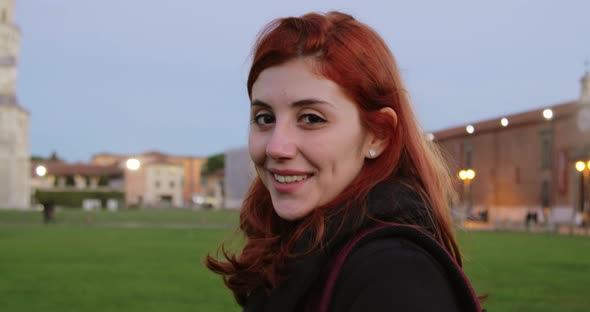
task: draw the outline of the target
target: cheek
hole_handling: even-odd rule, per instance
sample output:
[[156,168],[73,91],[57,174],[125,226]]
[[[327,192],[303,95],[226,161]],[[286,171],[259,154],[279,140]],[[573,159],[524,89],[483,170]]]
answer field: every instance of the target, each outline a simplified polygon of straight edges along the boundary
[[332,160],[336,162],[348,162],[352,161],[356,162],[364,160],[363,152],[364,148],[364,137],[360,130],[356,130],[343,128],[333,132],[328,136],[322,138],[321,142],[312,145],[318,152],[318,154],[324,155],[324,158]]

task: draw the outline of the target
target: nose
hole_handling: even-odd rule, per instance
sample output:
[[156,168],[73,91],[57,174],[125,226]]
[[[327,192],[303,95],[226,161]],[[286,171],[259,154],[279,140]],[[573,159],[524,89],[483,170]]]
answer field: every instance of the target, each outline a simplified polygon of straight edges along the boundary
[[266,147],[266,152],[267,156],[273,159],[277,160],[281,160],[290,159],[295,157],[297,153],[297,147],[295,141],[295,135],[294,130],[290,128],[288,124],[281,124],[277,122],[274,128],[271,136]]

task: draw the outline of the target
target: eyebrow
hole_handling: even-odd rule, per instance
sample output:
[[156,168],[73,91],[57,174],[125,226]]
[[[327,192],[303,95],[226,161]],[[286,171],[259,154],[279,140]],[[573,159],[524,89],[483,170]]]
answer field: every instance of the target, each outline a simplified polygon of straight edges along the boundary
[[[323,104],[333,105],[330,103],[322,100],[311,98],[307,99],[304,99],[296,101],[291,103],[290,106],[295,107],[301,107],[310,105]],[[273,108],[268,104],[260,100],[256,99],[252,101],[251,106],[261,106],[268,109]]]

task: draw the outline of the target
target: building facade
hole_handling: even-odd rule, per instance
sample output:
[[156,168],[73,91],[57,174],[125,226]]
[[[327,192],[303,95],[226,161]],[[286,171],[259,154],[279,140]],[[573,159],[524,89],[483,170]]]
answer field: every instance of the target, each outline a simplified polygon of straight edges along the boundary
[[145,192],[144,205],[159,207],[183,207],[185,203],[183,197],[183,176],[184,178],[183,166],[172,162],[161,161],[152,163],[146,164],[145,169]]
[[195,198],[195,202],[201,206],[208,208],[218,209],[222,208],[226,208],[225,201],[225,172],[224,167],[213,172],[210,172],[201,176],[203,190],[202,195]]
[[[207,158],[170,155],[155,151],[151,151],[136,155],[117,155],[106,153],[95,154],[90,162],[97,165],[115,165],[125,168],[125,182],[126,204],[133,206],[164,206],[181,207],[190,205],[194,195],[202,193],[201,176],[201,169]],[[135,170],[129,170],[126,166],[127,159],[137,159],[141,167]],[[174,174],[163,174],[173,172]]]
[[244,199],[253,179],[256,175],[253,163],[252,162],[247,147],[241,147],[228,150],[225,152],[224,187],[224,207],[230,209],[237,209],[241,208]]
[[0,186],[0,208],[25,209],[30,207],[30,178],[29,173],[30,169],[29,132],[29,113],[19,104],[16,93],[16,86],[20,45],[20,31],[14,20],[15,0],[0,0]]
[[32,163],[31,178],[31,191],[33,192],[38,189],[46,190],[67,188],[79,190],[89,190],[102,189],[123,190],[124,186],[123,168],[115,166],[103,166],[90,164],[78,163],[69,164],[59,161],[42,161]]
[[[465,210],[474,214],[484,212],[492,223],[524,222],[527,216],[534,215],[536,220],[560,223],[579,222],[582,210],[588,212],[590,208],[589,196],[590,150],[590,76],[587,72],[582,79],[582,92],[578,100],[511,115],[444,130],[434,133],[435,141],[447,152],[453,171],[458,172],[463,169],[473,169],[476,174],[472,181],[455,180]],[[583,172],[578,172],[575,165],[582,160],[587,166]]]
[[117,209],[123,205],[124,191],[123,169],[116,166],[104,166],[82,163],[67,163],[57,160],[33,161],[30,175],[32,199],[32,205],[53,205],[77,208],[81,207],[85,209]]

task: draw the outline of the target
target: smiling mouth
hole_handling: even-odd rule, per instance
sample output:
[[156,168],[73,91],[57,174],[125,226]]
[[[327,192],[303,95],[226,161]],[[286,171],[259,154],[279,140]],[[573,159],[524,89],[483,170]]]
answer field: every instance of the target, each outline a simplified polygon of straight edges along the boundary
[[298,182],[303,181],[312,176],[313,175],[280,175],[276,173],[272,175],[277,182],[285,184]]

